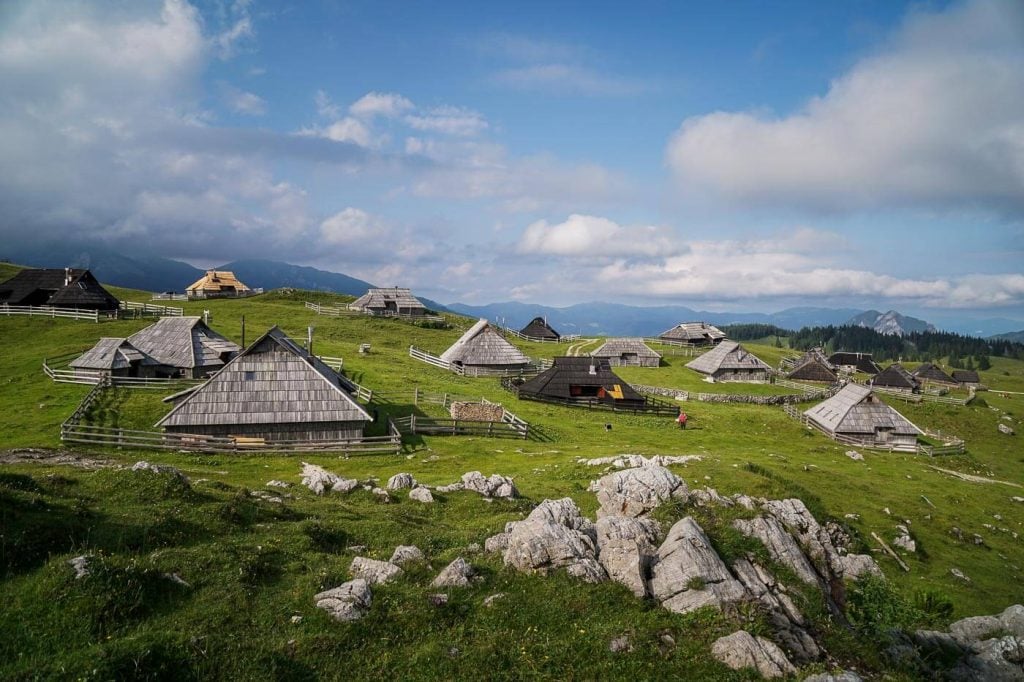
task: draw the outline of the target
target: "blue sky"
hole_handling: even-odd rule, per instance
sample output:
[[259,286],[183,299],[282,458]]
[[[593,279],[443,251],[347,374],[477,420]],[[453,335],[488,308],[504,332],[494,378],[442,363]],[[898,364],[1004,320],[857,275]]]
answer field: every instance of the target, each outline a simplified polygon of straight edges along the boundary
[[559,305],[592,300],[767,311],[798,304],[895,308],[933,318],[995,316],[1024,319],[1024,4],[1007,0],[954,2],[500,3],[271,2],[249,1],[15,2],[0,5],[0,238],[29,242],[87,236],[121,248],[145,248],[205,266],[248,256],[279,259],[352,274],[383,285],[404,284],[433,299],[474,303],[513,299]]

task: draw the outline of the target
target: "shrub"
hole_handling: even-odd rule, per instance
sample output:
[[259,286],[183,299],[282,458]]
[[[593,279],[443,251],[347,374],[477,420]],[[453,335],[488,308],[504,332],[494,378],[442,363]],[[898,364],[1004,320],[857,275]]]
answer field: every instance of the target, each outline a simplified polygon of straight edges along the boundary
[[309,539],[311,548],[316,551],[333,553],[343,550],[349,543],[348,534],[341,529],[317,520],[302,524],[302,532]]
[[877,576],[868,575],[857,582],[856,586],[848,593],[847,606],[847,614],[851,622],[859,633],[867,637],[888,639],[894,631],[908,629],[925,620],[925,614],[906,599],[885,579]]

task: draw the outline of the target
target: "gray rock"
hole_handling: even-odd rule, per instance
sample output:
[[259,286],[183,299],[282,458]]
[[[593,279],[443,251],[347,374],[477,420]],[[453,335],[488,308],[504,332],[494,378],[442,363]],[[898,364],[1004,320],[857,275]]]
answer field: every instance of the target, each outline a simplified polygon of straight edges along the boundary
[[506,597],[506,593],[496,593],[491,595],[490,595],[483,600],[483,605],[486,607],[491,607],[497,601]]
[[449,596],[444,593],[436,593],[428,595],[428,601],[431,605],[436,606],[442,606],[447,604],[449,600]]
[[690,503],[703,507],[710,506],[716,506],[731,507],[737,503],[731,498],[722,496],[713,488],[708,487],[701,489],[694,489],[689,492],[689,499]]
[[1017,604],[1006,608],[998,617],[1005,631],[1009,634],[1024,637],[1024,606]]
[[395,549],[390,559],[390,563],[399,566],[412,562],[421,561],[425,558],[423,553],[418,547],[401,545]]
[[776,639],[798,662],[805,663],[819,659],[821,652],[815,641],[806,630],[806,620],[787,592],[785,586],[781,583],[765,568],[746,559],[740,559],[733,565],[733,570],[739,580],[750,594],[764,605]]
[[291,484],[287,482],[274,479],[276,480],[271,480],[266,483],[264,487],[284,488],[282,489],[291,487]]
[[618,653],[629,652],[633,650],[632,644],[629,639],[628,635],[622,635],[611,640],[609,644],[609,650],[613,653]]
[[434,499],[430,490],[424,487],[415,487],[409,493],[409,498],[415,501],[423,503],[433,503]]
[[373,487],[370,491],[372,495],[376,497],[378,502],[387,504],[391,502],[391,498],[390,494],[386,490],[379,487]]
[[386,583],[401,576],[404,572],[401,568],[393,563],[357,556],[352,560],[349,571],[353,577],[363,579],[370,585]]
[[462,476],[462,485],[464,489],[474,491],[487,498],[517,498],[519,494],[512,478],[494,474],[486,479],[479,471],[468,472]]
[[567,497],[555,500],[546,499],[531,511],[525,520],[532,521],[541,521],[554,523],[565,526],[568,528],[586,533],[596,539],[594,524],[588,519],[583,517],[575,501]]
[[955,577],[965,582],[970,583],[971,579],[961,570],[955,567],[950,569],[950,573]]
[[435,489],[436,492],[444,494],[455,492],[459,491],[464,489],[464,485],[460,482],[455,483],[443,486],[437,486]]
[[712,646],[712,655],[718,660],[734,670],[753,668],[764,677],[768,679],[794,674],[796,669],[777,645],[763,637],[755,637],[745,631],[741,630],[716,640]]
[[851,459],[857,461],[864,461],[864,458],[862,454],[854,450],[846,451],[845,455]]
[[75,573],[75,580],[86,577],[90,574],[89,565],[92,559],[92,555],[81,555],[71,559],[67,562],[73,569]]
[[314,596],[314,600],[317,607],[323,609],[333,618],[340,621],[353,621],[362,617],[370,608],[372,601],[372,593],[366,580],[360,579],[355,579],[330,590],[322,592]]
[[898,535],[893,539],[892,544],[895,546],[912,553],[916,552],[916,543],[911,536],[908,528],[904,525],[897,525]]
[[1014,435],[1015,433],[1013,428],[1005,424],[999,423],[997,426],[998,431],[1006,435]]
[[431,587],[464,587],[470,585],[470,580],[475,573],[472,568],[461,556],[449,564],[431,583]]
[[655,465],[622,470],[608,475],[598,480],[596,484],[596,491],[599,504],[598,517],[609,516],[641,516],[671,499],[687,500],[687,485],[680,478],[664,467]]
[[869,575],[880,577],[884,576],[879,566],[871,556],[862,554],[848,554],[842,556],[843,568],[844,577],[853,580],[858,580],[863,577]]
[[612,539],[636,540],[653,547],[657,544],[661,531],[660,524],[653,519],[616,516],[607,516],[599,519],[595,525],[597,543],[599,548],[605,543]]
[[768,500],[763,503],[763,508],[784,525],[797,541],[818,573],[829,584],[833,583],[833,578],[843,578],[843,565],[841,557],[833,544],[828,531],[819,524],[800,499],[791,498],[782,500]]
[[328,490],[341,493],[347,493],[358,487],[359,483],[354,479],[345,479],[319,466],[303,462],[301,477],[302,484],[318,495],[322,495]]
[[506,529],[508,536],[508,544],[503,557],[504,563],[521,571],[545,574],[559,568],[565,568],[569,574],[589,582],[599,582],[607,578],[605,571],[597,561],[595,531],[592,524],[581,516],[574,502],[569,497],[558,500],[546,500],[540,505],[523,521],[511,524]]
[[750,520],[738,519],[733,522],[732,526],[745,535],[760,540],[766,547],[772,559],[790,568],[800,580],[810,585],[821,586],[821,579],[814,567],[792,536],[777,518],[760,516]]
[[653,560],[649,585],[649,593],[671,612],[685,613],[706,606],[721,608],[724,604],[741,600],[747,596],[746,590],[732,575],[712,547],[707,537],[697,522],[690,517],[685,517],[672,527]]
[[607,573],[610,579],[626,586],[638,597],[645,597],[647,593],[647,576],[660,528],[654,520],[619,516],[609,516],[599,519],[596,525],[599,562]]
[[135,472],[142,471],[148,471],[157,474],[165,474],[170,475],[174,478],[186,484],[189,484],[189,479],[178,468],[168,465],[152,464],[146,461],[138,461],[131,467],[131,471]]
[[971,651],[949,675],[949,679],[965,682],[1019,682],[1024,679],[1024,638],[1012,635],[1008,635],[973,643]]
[[509,539],[509,533],[503,532],[504,533],[499,533],[486,539],[484,545],[484,550],[489,553],[504,553],[508,547]]
[[386,484],[386,490],[396,490],[416,488],[418,484],[414,477],[408,473],[399,473],[390,477]]
[[845,670],[832,673],[820,673],[806,677],[803,682],[863,682],[862,676],[853,671],[848,671]]

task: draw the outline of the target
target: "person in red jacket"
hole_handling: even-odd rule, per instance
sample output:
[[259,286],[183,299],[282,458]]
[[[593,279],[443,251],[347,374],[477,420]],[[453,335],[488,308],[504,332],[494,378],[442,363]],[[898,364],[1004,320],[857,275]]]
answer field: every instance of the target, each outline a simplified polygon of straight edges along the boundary
[[688,418],[685,412],[680,411],[677,421],[680,427],[680,429],[685,430]]

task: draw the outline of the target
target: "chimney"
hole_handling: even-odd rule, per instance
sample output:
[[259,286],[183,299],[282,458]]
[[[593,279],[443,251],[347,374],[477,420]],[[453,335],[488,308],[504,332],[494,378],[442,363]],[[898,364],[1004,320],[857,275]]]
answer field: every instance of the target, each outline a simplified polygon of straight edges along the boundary
[[311,325],[307,327],[307,350],[310,356],[313,357],[313,333],[314,327]]
[[64,286],[69,286],[72,280],[71,269],[69,266],[64,269]]

